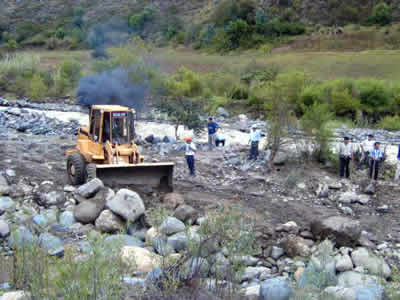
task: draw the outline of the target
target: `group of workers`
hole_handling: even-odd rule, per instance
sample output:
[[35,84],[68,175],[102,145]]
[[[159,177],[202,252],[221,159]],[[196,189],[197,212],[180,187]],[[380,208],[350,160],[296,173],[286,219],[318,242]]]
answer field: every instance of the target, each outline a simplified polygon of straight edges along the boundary
[[[210,117],[207,124],[208,132],[208,143],[209,149],[213,149],[214,147],[225,146],[225,136],[219,131],[220,127],[217,122],[214,121],[212,117]],[[259,143],[261,139],[265,135],[259,130],[257,125],[252,125],[250,133],[249,141],[250,147],[249,156],[249,160],[256,160],[259,154]],[[185,137],[185,155],[187,163],[191,176],[195,176],[195,161],[194,156],[196,151],[196,147],[193,142],[191,137]]]
[[[381,166],[386,157],[385,151],[382,151],[380,142],[374,140],[374,136],[370,133],[365,141],[360,144],[361,158],[359,163],[356,167],[357,170],[359,170],[365,165],[367,165],[369,169],[369,177],[374,184],[378,180],[379,172]],[[350,138],[346,136],[343,140],[343,143],[340,143],[338,147],[338,152],[340,164],[340,178],[350,178],[350,161],[354,159],[354,155],[357,151],[357,150],[350,141]],[[397,157],[397,168],[395,176],[395,181],[400,182],[400,144],[399,146]]]

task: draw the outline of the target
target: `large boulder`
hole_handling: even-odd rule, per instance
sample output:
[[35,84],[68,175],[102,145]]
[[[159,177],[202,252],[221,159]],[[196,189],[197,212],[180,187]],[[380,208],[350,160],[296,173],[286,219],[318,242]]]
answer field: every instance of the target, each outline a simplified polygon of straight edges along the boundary
[[344,192],[339,196],[338,200],[340,203],[349,204],[353,203],[358,201],[358,195],[354,192]]
[[175,209],[179,206],[183,204],[184,204],[184,198],[182,194],[177,193],[173,192],[175,193],[169,193],[165,194],[165,196],[161,198],[161,202],[163,202],[169,210],[170,209]]
[[340,254],[335,257],[336,265],[336,270],[339,272],[349,271],[353,269],[353,263],[349,255],[347,254],[342,255]]
[[196,210],[192,207],[188,205],[182,204],[184,205],[181,205],[176,209],[174,213],[174,217],[180,220],[185,223],[188,222],[191,224],[197,219],[198,214]]
[[135,222],[140,216],[144,214],[145,210],[144,204],[140,196],[136,192],[126,189],[120,189],[116,194],[111,200],[107,202],[106,207],[114,213],[122,217],[126,220],[130,222]]
[[53,256],[62,256],[64,252],[64,247],[63,243],[61,239],[49,233],[41,233],[39,237],[39,243],[40,247],[44,248],[48,253],[49,254]]
[[101,212],[104,208],[104,203],[100,203],[93,201],[90,200],[82,202],[76,206],[75,207],[73,213],[74,217],[77,221],[82,223],[85,224],[92,223],[97,219]]
[[1,175],[0,176],[0,195],[8,195],[10,191],[10,188],[8,183],[5,177]]
[[105,210],[100,213],[100,214],[98,218],[96,219],[95,224],[96,228],[105,233],[112,233],[120,231],[122,231],[124,228],[125,223],[124,222],[119,216],[114,214],[111,210]]
[[85,198],[89,198],[93,196],[104,187],[103,183],[100,179],[96,178],[95,178],[76,189],[74,193],[80,196]]
[[185,224],[181,221],[174,217],[168,217],[166,218],[165,218],[161,225],[160,230],[161,233],[167,235],[171,235],[176,233],[181,232],[185,230]]
[[356,267],[362,267],[367,270],[371,274],[381,276],[387,278],[390,276],[391,272],[390,268],[383,258],[378,257],[366,249],[361,247],[351,253],[351,257],[353,262]]
[[311,224],[311,230],[314,236],[322,240],[325,239],[329,239],[335,241],[338,246],[351,246],[355,245],[358,241],[361,234],[361,226],[359,221],[350,218],[339,216],[332,216],[334,217],[322,218],[314,220]]
[[303,238],[299,236],[289,235],[283,242],[283,246],[285,250],[285,251],[289,257],[294,257],[298,256],[307,257],[311,254],[311,250],[307,244],[304,238]]
[[373,285],[378,283],[382,281],[381,280],[378,276],[364,274],[353,271],[345,271],[347,272],[340,273],[338,276],[338,284],[336,285],[343,287],[356,287],[366,285]]
[[151,272],[154,268],[159,266],[161,263],[161,257],[155,254],[144,248],[137,247],[133,246],[126,246],[121,249],[121,259],[124,264],[132,271],[146,273]]
[[260,291],[259,300],[289,300],[293,293],[292,286],[291,288],[289,281],[285,278],[281,278],[277,277],[279,278],[275,278],[264,281],[261,285]]
[[0,239],[3,238],[7,237],[10,233],[9,225],[3,220],[0,219]]

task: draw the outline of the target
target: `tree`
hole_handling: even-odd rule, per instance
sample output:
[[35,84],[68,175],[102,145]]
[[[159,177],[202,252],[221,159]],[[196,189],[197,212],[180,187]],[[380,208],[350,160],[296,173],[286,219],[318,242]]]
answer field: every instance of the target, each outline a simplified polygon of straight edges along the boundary
[[175,129],[175,136],[178,140],[178,135],[177,133],[179,125],[183,125],[194,131],[196,135],[204,130],[204,121],[200,117],[203,112],[202,106],[200,102],[194,99],[181,96],[176,97],[168,97],[162,98],[158,101],[156,101],[155,106],[160,112],[167,114],[170,121],[174,123]]
[[327,125],[330,120],[334,117],[334,113],[329,110],[329,104],[314,103],[314,104],[306,108],[305,112],[301,120],[302,129],[312,138],[312,142],[314,145],[313,149],[313,153],[318,161],[323,162],[328,158],[329,150],[329,141],[333,135],[331,129]]
[[378,24],[384,26],[390,24],[392,20],[392,7],[384,2],[380,2],[374,7],[370,20],[371,23]]

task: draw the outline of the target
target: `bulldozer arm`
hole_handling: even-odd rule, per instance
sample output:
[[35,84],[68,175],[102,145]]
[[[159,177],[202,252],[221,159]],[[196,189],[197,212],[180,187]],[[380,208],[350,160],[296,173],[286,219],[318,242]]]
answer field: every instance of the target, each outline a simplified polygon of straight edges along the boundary
[[118,165],[112,164],[106,165],[96,164],[96,177],[102,180],[105,185],[112,186],[134,186],[135,188],[140,190],[147,187],[161,189],[164,191],[173,191],[173,173],[174,163],[142,163],[134,165],[130,164],[124,165]]

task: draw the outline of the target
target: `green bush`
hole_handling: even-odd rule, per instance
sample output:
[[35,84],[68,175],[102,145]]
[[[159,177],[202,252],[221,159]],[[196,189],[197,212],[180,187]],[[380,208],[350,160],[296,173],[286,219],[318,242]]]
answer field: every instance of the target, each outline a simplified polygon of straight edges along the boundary
[[59,69],[61,76],[64,77],[73,83],[75,83],[80,79],[81,75],[81,69],[82,69],[81,65],[78,61],[71,59],[67,60],[65,60],[60,64]]
[[134,30],[139,31],[143,30],[146,24],[152,22],[154,19],[156,14],[155,10],[151,7],[150,8],[149,6],[144,8],[144,9],[141,13],[137,14],[134,15],[129,18],[129,26]]
[[63,27],[58,27],[60,28],[57,28],[55,35],[57,39],[62,40],[63,40],[66,34],[65,31]]
[[35,74],[31,80],[28,92],[28,96],[32,99],[34,100],[38,100],[45,96],[48,90],[48,89],[40,75],[41,74]]
[[18,49],[19,47],[18,42],[15,40],[9,39],[11,40],[8,40],[5,46],[8,51],[11,52],[12,52]]
[[390,111],[391,97],[390,90],[387,86],[386,81],[369,78],[357,80],[355,86],[358,91],[362,109],[371,116],[375,118],[381,113]]
[[255,24],[256,20],[256,13],[257,5],[256,1],[252,0],[225,0],[220,2],[216,8],[214,13],[210,21],[218,26],[222,26],[227,24],[232,21],[236,21],[237,19],[241,19],[245,20],[249,24]]
[[8,55],[4,57],[4,58],[0,60],[0,74],[4,75],[10,79],[14,78],[18,76],[22,76],[31,77],[35,73],[39,72],[40,61],[40,57],[36,55],[22,54],[18,54],[14,55]]
[[383,26],[391,23],[392,19],[392,7],[384,2],[379,2],[374,8],[372,14],[369,19],[369,23],[376,24]]
[[31,23],[20,23],[16,28],[16,41],[19,42],[20,42],[28,38],[30,38],[34,36],[42,31],[42,27],[39,25]]
[[399,131],[400,129],[400,116],[396,115],[397,116],[387,116],[383,119],[377,123],[377,128],[381,128],[383,129],[395,131]]

